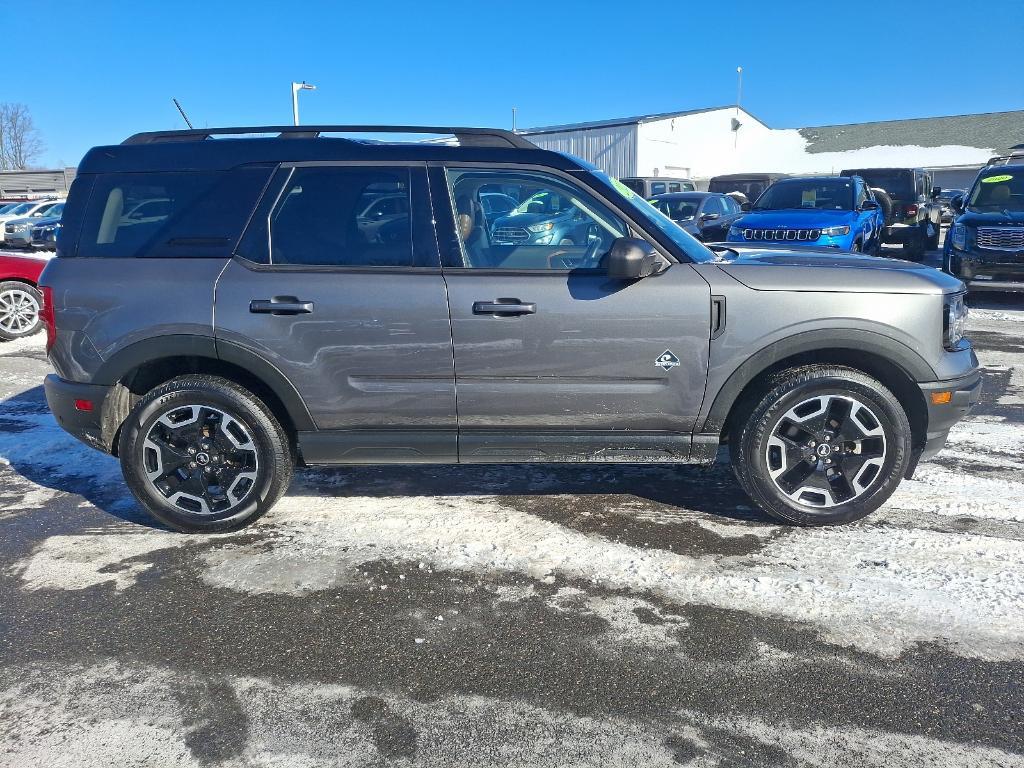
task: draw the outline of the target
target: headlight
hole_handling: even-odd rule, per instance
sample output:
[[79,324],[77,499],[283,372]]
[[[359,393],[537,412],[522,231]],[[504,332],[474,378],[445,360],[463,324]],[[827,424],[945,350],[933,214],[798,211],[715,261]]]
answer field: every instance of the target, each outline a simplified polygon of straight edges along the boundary
[[842,226],[835,226],[821,229],[821,234],[828,236],[843,236],[849,234],[850,228],[847,224]]
[[958,223],[953,226],[951,237],[953,247],[954,247],[960,250],[966,250],[966,226]]
[[527,227],[530,232],[537,233],[549,231],[554,228],[554,223],[550,222],[546,222],[539,224],[531,225]]
[[944,344],[947,349],[955,350],[964,337],[968,312],[964,294],[958,294],[947,297],[944,309]]

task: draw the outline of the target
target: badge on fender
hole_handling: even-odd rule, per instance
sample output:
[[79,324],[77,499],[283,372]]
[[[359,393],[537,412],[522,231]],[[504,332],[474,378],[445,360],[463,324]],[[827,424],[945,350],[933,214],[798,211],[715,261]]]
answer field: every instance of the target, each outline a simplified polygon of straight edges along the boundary
[[680,365],[681,363],[678,357],[671,352],[671,350],[667,350],[659,356],[655,362],[656,366],[661,368],[665,371],[669,371],[671,369]]

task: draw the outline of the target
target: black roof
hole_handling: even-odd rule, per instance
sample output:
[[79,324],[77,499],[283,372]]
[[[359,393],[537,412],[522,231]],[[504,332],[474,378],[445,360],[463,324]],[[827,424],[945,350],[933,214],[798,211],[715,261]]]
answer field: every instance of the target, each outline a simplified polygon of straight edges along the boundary
[[724,194],[705,191],[687,191],[683,192],[678,192],[662,193],[651,196],[651,199],[702,199],[711,196],[725,196]]
[[750,180],[768,180],[788,177],[789,174],[781,173],[735,173],[729,174],[718,175],[711,178],[710,181],[715,181]]
[[[121,144],[93,148],[85,155],[78,169],[79,173],[154,171],[221,170],[247,164],[315,161],[447,161],[488,162],[503,161],[551,166],[565,170],[580,170],[590,168],[577,158],[539,148],[517,134],[499,129],[408,126],[269,126],[171,131],[135,134]],[[322,135],[326,133],[367,133],[436,134],[455,137],[459,143],[408,141],[390,142]]]

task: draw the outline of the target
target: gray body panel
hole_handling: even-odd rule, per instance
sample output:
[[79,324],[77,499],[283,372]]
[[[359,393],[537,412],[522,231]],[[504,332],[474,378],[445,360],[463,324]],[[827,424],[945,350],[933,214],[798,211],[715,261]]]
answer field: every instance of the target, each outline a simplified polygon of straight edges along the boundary
[[[444,282],[439,271],[254,269],[233,258],[216,284],[216,338],[253,351],[277,368],[291,381],[307,406],[317,429],[328,430],[376,427],[390,429],[455,429],[457,425],[451,334]],[[253,314],[249,302],[277,296],[291,296],[314,305],[312,313],[296,315]],[[452,455],[456,444],[451,437]]]
[[149,340],[176,337],[210,339],[212,349],[214,285],[225,264],[222,259],[56,258],[45,269],[45,284],[51,286],[59,334],[49,357],[56,371],[64,380],[98,384],[113,384],[127,371],[115,371],[106,363],[126,349]]
[[[594,434],[589,441],[582,433],[608,433],[618,431],[661,432],[689,435],[703,398],[710,329],[710,288],[689,264],[675,264],[659,276],[626,284],[593,274],[508,274],[463,270],[446,271],[454,339],[461,456],[463,461],[499,453],[500,430],[509,432],[509,452],[522,457],[524,434],[561,430],[578,433],[580,453],[587,453],[606,439]],[[473,303],[511,298],[536,304],[536,313],[510,317],[474,314]],[[665,370],[654,363],[668,349],[679,359],[679,365]],[[542,456],[568,449],[539,446]],[[475,429],[488,432],[486,439],[472,433]]]

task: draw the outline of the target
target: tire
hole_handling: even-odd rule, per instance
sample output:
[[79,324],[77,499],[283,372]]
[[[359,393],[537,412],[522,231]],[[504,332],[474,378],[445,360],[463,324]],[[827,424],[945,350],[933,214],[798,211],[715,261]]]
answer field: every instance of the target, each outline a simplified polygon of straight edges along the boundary
[[858,240],[852,243],[851,248],[851,253],[862,253],[862,247],[861,242]]
[[[941,223],[930,224],[930,220],[926,220],[925,225],[925,237],[928,251],[938,249],[940,236]],[[931,236],[926,235],[928,226],[932,226],[934,230],[934,234]]]
[[925,235],[923,230],[919,228],[917,233],[908,241],[904,242],[903,247],[903,257],[908,260],[918,262],[923,260],[925,249]]
[[893,204],[892,199],[884,189],[880,188],[871,188],[876,200],[879,204],[883,212],[885,225],[889,225],[893,223]]
[[[907,415],[895,397],[882,383],[863,373],[846,367],[814,365],[777,373],[745,421],[736,425],[730,440],[734,472],[741,486],[758,506],[772,516],[787,523],[814,526],[843,524],[862,519],[883,504],[899,485],[911,457],[911,429]],[[860,435],[857,440],[836,441],[834,436],[824,440],[825,420],[831,416],[841,416],[847,414],[836,435],[851,438]],[[825,473],[839,473],[831,480]]]
[[[118,453],[126,482],[136,499],[152,516],[169,527],[182,532],[209,533],[230,531],[246,526],[268,511],[288,488],[294,467],[289,438],[267,406],[244,387],[218,377],[198,374],[178,377],[152,390],[139,401],[122,426],[118,443]],[[181,465],[173,472],[166,469],[170,461]]]
[[32,285],[18,281],[7,281],[0,283],[0,340],[9,341],[30,336],[40,331],[43,327],[39,315],[42,298],[38,290]]

